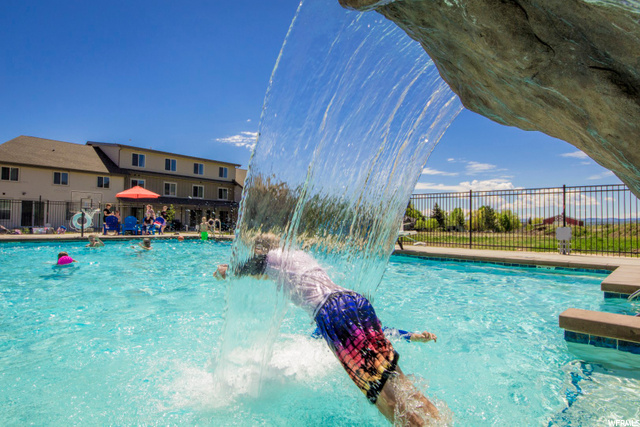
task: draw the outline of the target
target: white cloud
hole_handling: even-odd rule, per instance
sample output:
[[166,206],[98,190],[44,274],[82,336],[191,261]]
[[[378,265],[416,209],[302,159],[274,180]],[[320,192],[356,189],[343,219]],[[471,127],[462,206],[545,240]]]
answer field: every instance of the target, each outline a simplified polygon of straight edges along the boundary
[[223,138],[218,138],[214,141],[236,146],[237,147],[244,147],[250,149],[254,149],[258,136],[258,132],[248,132],[246,131],[234,136]]
[[458,174],[459,173],[441,171],[430,168],[425,168],[421,171],[423,175],[431,175],[452,176],[457,176]]
[[603,179],[609,177],[614,176],[614,173],[611,171],[607,171],[600,174],[594,175],[593,175],[587,178],[589,180],[596,180]]
[[491,164],[475,162],[476,161],[470,161],[467,163],[466,170],[468,174],[471,174],[482,173],[491,171],[495,170],[496,166]]
[[589,157],[584,152],[580,151],[574,151],[576,152],[565,153],[560,155],[560,156],[565,157],[575,158],[582,159],[586,159]]
[[456,160],[453,158],[448,158],[447,161],[449,162],[453,162]]
[[446,192],[460,192],[472,190],[475,191],[482,191],[505,190],[514,189],[515,187],[510,181],[503,179],[490,179],[481,181],[476,180],[461,182],[457,185],[450,185],[420,182],[416,185],[415,190],[434,190]]

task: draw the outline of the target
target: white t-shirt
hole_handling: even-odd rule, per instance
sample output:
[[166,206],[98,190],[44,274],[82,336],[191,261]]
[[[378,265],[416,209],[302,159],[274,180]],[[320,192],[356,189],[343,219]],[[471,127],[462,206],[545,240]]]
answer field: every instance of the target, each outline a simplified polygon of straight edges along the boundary
[[331,293],[348,290],[333,283],[324,270],[313,257],[302,251],[285,251],[278,249],[267,253],[267,266],[265,272],[270,279],[281,285],[293,303],[302,308],[314,317],[316,310],[320,308]]

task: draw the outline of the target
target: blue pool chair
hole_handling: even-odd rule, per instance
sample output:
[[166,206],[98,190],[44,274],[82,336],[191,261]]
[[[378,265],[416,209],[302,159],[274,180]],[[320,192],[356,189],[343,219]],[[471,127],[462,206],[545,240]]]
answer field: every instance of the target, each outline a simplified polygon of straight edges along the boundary
[[137,222],[137,218],[133,216],[129,216],[127,217],[126,217],[123,224],[122,225],[122,231],[121,229],[122,234],[127,234],[125,233],[129,232],[132,234],[137,235],[141,233],[141,231],[140,227]]
[[109,215],[104,218],[103,230],[103,234],[106,235],[108,231],[115,231],[118,235],[120,230],[118,218],[117,217],[113,215]]

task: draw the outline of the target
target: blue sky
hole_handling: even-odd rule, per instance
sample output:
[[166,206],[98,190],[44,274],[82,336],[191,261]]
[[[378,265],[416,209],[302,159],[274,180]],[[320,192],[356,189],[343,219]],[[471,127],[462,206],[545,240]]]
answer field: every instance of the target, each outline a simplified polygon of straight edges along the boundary
[[[174,2],[166,1],[26,1],[2,0],[0,7],[0,142],[24,135],[81,143],[89,140],[125,144],[233,162],[246,167],[250,156],[250,146],[257,132],[264,96],[274,64],[298,4],[298,0],[212,2],[208,1]],[[417,192],[459,191],[525,187],[529,188],[568,185],[588,185],[619,183],[617,178],[568,144],[536,132],[527,132],[499,125],[470,111],[462,111],[435,149],[419,181]]]

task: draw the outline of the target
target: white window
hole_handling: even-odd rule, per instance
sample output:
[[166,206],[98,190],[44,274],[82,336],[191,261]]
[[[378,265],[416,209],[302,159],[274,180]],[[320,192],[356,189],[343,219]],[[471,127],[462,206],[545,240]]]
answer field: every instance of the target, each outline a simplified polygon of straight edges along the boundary
[[218,188],[218,199],[224,200],[228,200],[228,189],[226,188]]
[[138,186],[142,187],[143,189],[145,186],[145,180],[141,179],[131,179],[131,187]]
[[108,177],[103,177],[101,176],[97,178],[97,187],[100,188],[110,188],[110,178]]
[[228,168],[226,167],[219,167],[219,177],[223,178],[227,178],[228,176]]
[[143,168],[145,167],[145,157],[147,157],[143,154],[133,153],[132,156],[132,166]]
[[6,181],[18,181],[19,177],[19,168],[9,167],[2,167],[1,170],[1,180]]
[[177,184],[172,182],[164,182],[164,195],[167,196],[176,196],[177,186]]
[[197,198],[203,198],[204,196],[204,187],[200,185],[193,185],[192,193],[192,197]]
[[53,177],[53,184],[56,185],[68,185],[68,173],[64,172],[54,172]]
[[175,159],[166,158],[165,161],[165,170],[170,171],[174,171],[174,173],[177,169],[177,160]]
[[204,175],[204,164],[200,163],[194,163],[194,174],[199,175]]

